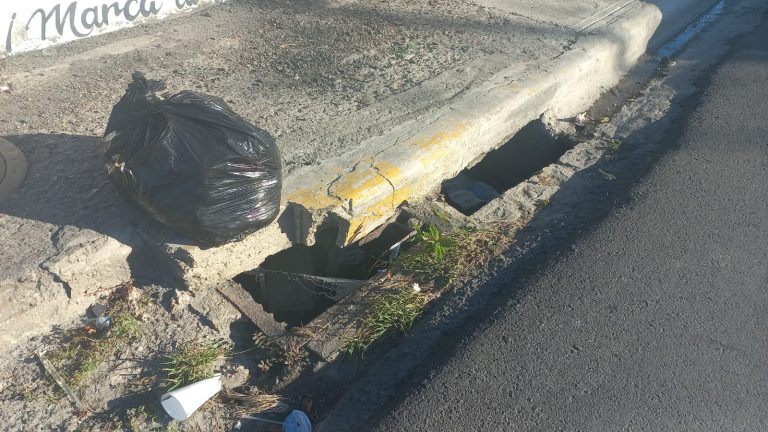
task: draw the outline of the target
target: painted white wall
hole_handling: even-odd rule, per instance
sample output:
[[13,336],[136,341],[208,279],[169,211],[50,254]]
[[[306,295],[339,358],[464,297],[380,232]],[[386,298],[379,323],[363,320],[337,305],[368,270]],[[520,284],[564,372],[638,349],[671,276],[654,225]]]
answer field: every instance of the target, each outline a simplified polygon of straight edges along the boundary
[[0,0],[0,44],[3,48],[0,52],[6,55],[37,49],[130,26],[145,20],[164,18],[172,14],[189,11],[204,5],[223,2],[223,0]]

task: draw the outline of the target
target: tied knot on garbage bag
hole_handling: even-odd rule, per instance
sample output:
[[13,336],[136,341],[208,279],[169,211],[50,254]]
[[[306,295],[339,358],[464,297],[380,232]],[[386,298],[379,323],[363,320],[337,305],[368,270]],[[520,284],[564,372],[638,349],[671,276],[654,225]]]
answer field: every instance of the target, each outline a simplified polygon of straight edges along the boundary
[[140,72],[135,72],[125,94],[113,108],[103,137],[110,146],[105,154],[108,176],[122,193],[149,213],[161,223],[206,245],[217,245],[237,240],[271,223],[279,213],[281,186],[281,162],[278,149],[271,135],[237,115],[221,98],[192,91],[184,91],[174,94],[157,94],[166,88],[165,83],[157,80],[149,80]]

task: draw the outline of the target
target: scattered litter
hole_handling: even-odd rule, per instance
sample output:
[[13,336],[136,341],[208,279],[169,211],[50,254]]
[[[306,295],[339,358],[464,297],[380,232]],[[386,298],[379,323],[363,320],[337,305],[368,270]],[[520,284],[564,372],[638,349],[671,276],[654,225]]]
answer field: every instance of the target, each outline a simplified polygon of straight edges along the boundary
[[610,118],[606,116],[604,116],[598,121],[603,124],[610,122]]
[[2,84],[4,85],[0,85],[0,92],[5,93],[11,93],[12,91],[12,86],[9,84]]
[[83,404],[75,394],[72,389],[68,386],[63,378],[50,362],[44,355],[44,352],[38,352],[37,355],[45,370],[66,394],[68,397],[76,406],[81,412],[86,412],[87,410]]
[[418,283],[414,283],[413,286],[413,291],[416,293],[420,293],[421,291],[421,289]]
[[586,112],[576,115],[574,122],[575,126],[583,127],[587,126],[591,121],[591,119],[587,116]]
[[184,387],[178,388],[162,395],[161,400],[161,404],[167,413],[176,420],[186,420],[204,403],[220,391],[222,387],[220,375],[193,383]]
[[95,320],[94,325],[95,329],[99,331],[104,331],[108,329],[111,325],[112,321],[110,316],[101,316]]
[[89,316],[94,319],[101,317],[106,313],[106,309],[107,309],[106,305],[99,303],[94,303],[93,305],[89,306],[88,311]]
[[462,173],[454,178],[446,181],[443,185],[443,192],[448,202],[464,214],[471,214],[487,203],[498,197],[499,193],[491,186],[485,183],[475,179]]
[[673,67],[675,66],[677,62],[673,59],[670,57],[663,57],[660,62],[660,68],[668,68]]
[[165,89],[165,82],[146,79],[142,73],[135,72],[125,94],[113,108],[103,138],[110,144],[105,156],[108,175],[119,190],[166,226],[208,245],[214,245],[234,241],[271,223],[279,213],[281,189],[281,161],[277,146],[269,133],[251,124],[235,113],[221,98],[192,91],[184,91],[171,95],[159,93]]
[[616,180],[617,177],[612,174],[602,170],[603,169],[599,169],[597,170],[598,174],[599,174],[608,180]]
[[400,253],[403,241],[402,241],[395,243],[389,250],[389,255],[387,259],[390,263],[394,262],[398,257]]
[[251,416],[243,416],[243,418],[253,420],[274,424],[283,425],[283,432],[311,432],[312,428],[310,420],[304,412],[297,410],[293,410],[283,422],[276,421],[259,417]]

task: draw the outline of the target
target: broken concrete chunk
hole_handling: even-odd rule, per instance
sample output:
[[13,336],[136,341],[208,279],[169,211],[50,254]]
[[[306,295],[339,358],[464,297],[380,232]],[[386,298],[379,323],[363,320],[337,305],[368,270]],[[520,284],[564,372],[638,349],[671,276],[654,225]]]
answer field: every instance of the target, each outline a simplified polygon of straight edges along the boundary
[[131,272],[128,262],[128,256],[132,253],[132,248],[111,237],[89,230],[66,226],[53,235],[54,245],[59,252],[41,264],[41,268],[48,271],[61,281],[69,286],[73,292],[84,293],[104,287],[112,287],[131,279]]
[[184,311],[190,303],[192,299],[191,294],[187,291],[177,289],[174,292],[174,296],[171,303],[172,314],[178,315]]
[[264,334],[271,338],[284,336],[286,332],[285,326],[280,324],[255,301],[251,295],[238,284],[232,281],[227,281],[217,286],[216,290],[221,294],[256,325]]
[[243,385],[248,381],[249,375],[249,371],[245,367],[241,365],[236,367],[231,370],[223,372],[221,377],[223,386],[224,388],[231,389],[239,387]]

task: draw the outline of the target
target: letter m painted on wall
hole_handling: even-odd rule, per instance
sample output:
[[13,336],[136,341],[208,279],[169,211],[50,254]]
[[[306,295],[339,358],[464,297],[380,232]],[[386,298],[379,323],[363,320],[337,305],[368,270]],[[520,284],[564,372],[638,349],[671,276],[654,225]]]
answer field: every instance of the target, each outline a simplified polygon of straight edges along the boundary
[[89,34],[81,32],[76,28],[75,21],[77,3],[76,1],[70,4],[62,16],[60,3],[56,5],[46,14],[44,9],[40,8],[34,11],[26,25],[27,31],[30,27],[30,24],[39,13],[41,24],[41,37],[43,40],[47,39],[47,30],[48,22],[54,17],[54,24],[57,32],[61,37],[64,33],[65,27],[68,20],[70,30],[78,37],[83,37]]

